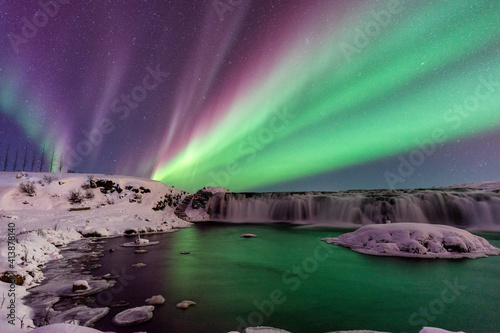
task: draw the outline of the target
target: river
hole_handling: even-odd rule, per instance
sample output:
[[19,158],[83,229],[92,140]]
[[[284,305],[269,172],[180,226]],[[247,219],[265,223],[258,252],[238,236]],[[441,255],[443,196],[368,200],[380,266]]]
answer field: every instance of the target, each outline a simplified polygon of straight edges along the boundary
[[[175,233],[146,236],[151,241],[159,240],[161,244],[145,248],[150,252],[136,255],[133,248],[123,248],[118,245],[131,239],[121,238],[110,239],[104,249],[114,248],[115,252],[107,253],[101,260],[102,267],[93,273],[98,275],[113,272],[122,275],[114,288],[97,295],[97,306],[107,305],[113,301],[126,300],[132,306],[142,306],[146,298],[159,294],[165,296],[166,304],[156,306],[153,319],[146,323],[131,327],[116,327],[111,322],[112,316],[126,308],[112,308],[108,315],[96,323],[95,328],[105,331],[128,332],[225,332],[242,329],[247,326],[265,325],[285,329],[295,333],[315,332],[320,333],[337,330],[366,329],[394,332],[418,332],[424,325],[475,333],[499,331],[500,317],[497,310],[500,303],[500,256],[471,260],[444,260],[410,259],[368,256],[321,242],[321,238],[338,236],[344,231],[303,227],[281,224],[198,224]],[[175,304],[185,299],[196,301],[196,305],[186,310],[176,309]],[[500,247],[500,235],[489,234],[485,237],[495,246]],[[242,233],[255,233],[257,238],[240,238]],[[134,269],[131,265],[140,262],[147,263],[146,267]]]

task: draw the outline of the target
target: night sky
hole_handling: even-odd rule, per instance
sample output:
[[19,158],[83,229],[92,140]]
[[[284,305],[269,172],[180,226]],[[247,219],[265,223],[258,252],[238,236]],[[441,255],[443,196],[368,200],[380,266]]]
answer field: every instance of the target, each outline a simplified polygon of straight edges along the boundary
[[77,172],[120,174],[152,178],[192,192],[205,186],[224,186],[233,191],[291,191],[429,187],[500,178],[500,1],[468,1],[350,1],[264,0],[176,1],[134,0],[124,1],[0,0],[0,170],[39,170],[44,151],[43,170],[70,169]]

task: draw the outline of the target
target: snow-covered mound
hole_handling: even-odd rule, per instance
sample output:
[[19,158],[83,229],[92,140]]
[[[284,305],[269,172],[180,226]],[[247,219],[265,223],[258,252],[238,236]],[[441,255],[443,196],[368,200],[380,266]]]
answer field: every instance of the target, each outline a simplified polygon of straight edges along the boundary
[[364,226],[351,233],[344,234],[335,238],[328,238],[322,239],[328,243],[347,247],[357,252],[374,255],[426,258],[478,258],[490,255],[500,255],[500,250],[490,244],[483,238],[472,234],[467,231],[448,226],[414,223],[395,223]]
[[[169,201],[170,205],[158,205],[168,198],[177,197],[181,200],[187,193],[181,190],[170,187],[161,182],[127,176],[47,173],[29,173],[18,180],[15,173],[6,173],[0,172],[0,218],[9,216],[17,220],[16,230],[59,229],[74,228],[87,236],[108,236],[121,235],[125,229],[137,229],[141,231],[165,231],[173,228],[190,226],[188,223],[178,218],[173,214],[176,202]],[[29,194],[21,190],[21,183],[32,183],[34,192]],[[4,230],[0,230],[0,235]]]
[[59,257],[58,247],[80,238],[93,236],[104,237],[123,234],[126,229],[133,229],[142,232],[170,231],[180,227],[188,227],[189,223],[178,218],[173,213],[174,207],[166,205],[160,209],[156,209],[164,197],[176,196],[181,200],[187,193],[156,181],[131,177],[103,175],[41,173],[18,174],[10,172],[0,172],[0,223],[5,228],[0,228],[0,239],[16,238],[16,257],[13,265],[9,265],[7,242],[0,242],[0,276],[7,271],[14,271],[20,284],[27,286],[40,282],[43,277],[40,268],[48,261]]

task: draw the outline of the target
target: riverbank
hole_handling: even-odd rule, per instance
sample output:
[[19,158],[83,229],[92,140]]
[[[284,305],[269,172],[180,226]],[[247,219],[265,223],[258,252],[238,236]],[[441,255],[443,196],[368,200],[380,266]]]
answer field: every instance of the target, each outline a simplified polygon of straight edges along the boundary
[[[32,319],[33,311],[24,304],[22,299],[28,294],[29,289],[38,285],[45,278],[42,270],[49,261],[61,258],[60,251],[70,243],[89,236],[109,237],[122,235],[126,232],[138,233],[166,232],[190,226],[190,223],[176,217],[173,212],[175,205],[183,199],[187,193],[159,182],[139,178],[101,175],[39,173],[16,173],[2,172],[0,176],[0,276],[3,281],[0,285],[0,295],[3,295],[3,302],[0,308],[0,330],[4,332],[15,327],[24,331],[35,328]],[[154,210],[160,202],[167,202],[161,208]]]

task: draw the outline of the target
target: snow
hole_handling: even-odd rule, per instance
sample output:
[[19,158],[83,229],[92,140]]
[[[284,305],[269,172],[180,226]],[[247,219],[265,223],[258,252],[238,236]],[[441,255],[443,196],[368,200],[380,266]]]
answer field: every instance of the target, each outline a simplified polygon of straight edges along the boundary
[[97,228],[87,227],[79,232],[85,237],[93,237],[91,236],[100,237],[106,237],[110,236],[109,231],[105,228],[99,227]]
[[335,238],[328,238],[322,239],[328,243],[347,247],[357,252],[374,255],[425,258],[478,258],[490,255],[500,255],[500,250],[490,244],[483,238],[472,234],[467,231],[449,226],[414,223],[395,223],[393,224],[386,224],[366,225],[351,233],[344,234]]
[[94,329],[86,327],[79,326],[72,324],[52,324],[54,325],[44,326],[36,329],[30,332],[37,333],[100,333],[101,331]]
[[[26,289],[35,286],[45,278],[41,270],[48,261],[60,258],[60,248],[85,236],[113,236],[122,235],[126,229],[133,229],[139,232],[158,232],[175,231],[175,228],[189,227],[191,224],[178,218],[173,214],[173,208],[167,207],[162,211],[156,211],[152,209],[165,193],[172,193],[176,195],[186,195],[182,190],[172,188],[160,182],[140,178],[106,175],[95,175],[95,179],[110,180],[122,189],[121,193],[115,190],[111,193],[102,193],[99,188],[90,189],[94,197],[84,198],[83,203],[73,204],[68,200],[70,191],[79,190],[85,195],[82,185],[88,182],[88,175],[82,174],[28,173],[18,180],[17,173],[0,172],[0,226],[0,272],[0,276],[9,271],[14,271],[18,281],[22,281],[22,285],[15,285],[16,301],[16,317],[24,318],[22,331],[20,320],[15,319],[16,327],[7,322],[7,310],[5,306],[0,309],[0,332],[19,332],[35,327],[32,320],[33,310],[23,304],[23,298],[29,294]],[[84,307],[61,312],[54,312],[50,323],[76,318],[82,326],[107,312],[107,308],[95,309]],[[52,292],[69,296],[73,294],[72,288],[74,280],[66,280],[62,277],[51,277],[43,288],[29,290],[44,293]],[[8,224],[14,226],[11,237],[15,237],[15,261],[13,269],[8,265]],[[89,289],[77,293],[94,292],[107,288],[116,282],[89,281]],[[33,197],[19,191],[19,183],[33,180],[37,193]],[[129,201],[135,196],[134,190],[142,188],[151,190],[142,194],[141,203]],[[0,281],[0,294],[8,295],[10,284]],[[69,331],[78,332],[73,324],[68,326],[58,326],[62,332]],[[50,306],[51,299],[37,300],[38,304]],[[57,178],[49,184],[44,176]],[[89,210],[78,210],[70,211],[71,208],[84,208]],[[96,330],[82,330],[82,332],[96,332]],[[58,332],[56,326],[49,332]]]
[[137,307],[125,310],[117,314],[112,320],[115,325],[120,326],[129,326],[134,325],[150,320],[153,316],[154,306],[150,305],[146,306]]
[[[80,186],[88,182],[88,174],[69,174],[29,173],[28,178],[36,183],[36,195],[32,197],[20,192],[18,186],[27,179],[15,179],[15,173],[0,173],[0,217],[9,216],[16,217],[16,229],[36,230],[40,228],[49,229],[66,230],[70,228],[86,233],[96,230],[113,236],[122,235],[125,229],[134,229],[151,232],[158,231],[165,231],[180,227],[187,227],[191,224],[182,220],[173,215],[173,208],[167,206],[163,211],[157,211],[151,210],[165,193],[182,194],[181,190],[170,187],[160,182],[138,178],[106,175],[95,175],[95,179],[110,180],[119,185],[123,191],[104,194],[98,189],[91,189],[94,194],[94,198],[86,199],[80,204],[71,204],[68,199],[70,190],[79,190],[85,192]],[[137,193],[125,188],[130,186],[135,189],[142,187],[150,190],[150,193],[143,193],[141,203],[128,201]],[[37,182],[43,180],[45,174],[59,179],[43,186]],[[70,208],[79,208],[89,206],[91,210],[77,211],[70,211]],[[0,229],[0,235],[7,231]]]
[[229,192],[226,188],[220,187],[210,187],[210,186],[205,188],[207,191],[213,194],[218,193],[225,193]]
[[257,326],[259,327],[249,327],[245,329],[243,333],[290,333],[290,332],[285,330],[269,327],[261,326]]

